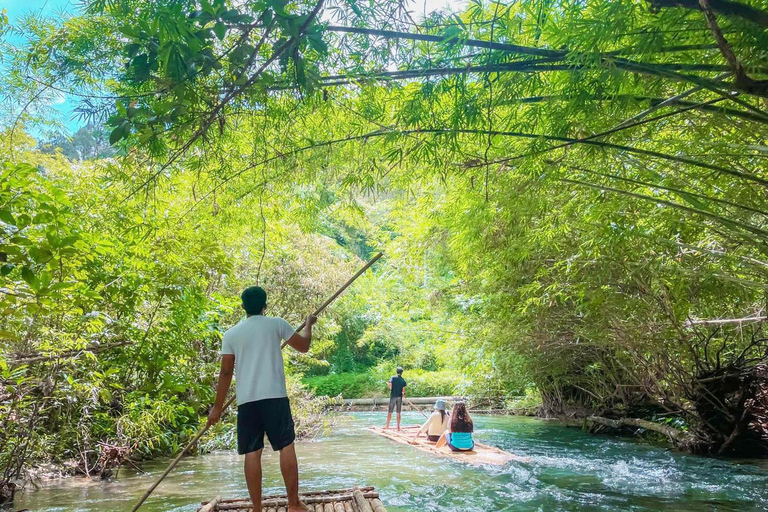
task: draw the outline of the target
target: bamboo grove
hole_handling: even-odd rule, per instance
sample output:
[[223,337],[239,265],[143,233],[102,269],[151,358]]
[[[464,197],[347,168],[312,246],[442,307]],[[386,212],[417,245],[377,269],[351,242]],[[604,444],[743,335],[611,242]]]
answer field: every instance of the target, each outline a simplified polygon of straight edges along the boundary
[[[465,374],[474,393],[501,396],[534,386],[543,398],[542,414],[592,418],[592,428],[621,427],[617,420],[650,420],[679,447],[702,453],[735,454],[768,443],[768,344],[764,332],[768,267],[766,184],[768,117],[768,5],[763,1],[717,0],[470,2],[459,12],[437,12],[417,22],[401,2],[259,0],[246,2],[95,0],[75,16],[58,21],[28,17],[18,28],[29,44],[2,47],[9,71],[3,79],[6,166],[2,180],[3,307],[16,320],[4,327],[4,349],[11,355],[83,349],[36,338],[29,326],[47,311],[24,306],[12,297],[27,296],[40,305],[40,290],[71,294],[55,260],[81,257],[71,236],[120,236],[135,262],[162,254],[179,267],[166,275],[196,281],[200,289],[222,290],[218,275],[238,275],[227,287],[261,271],[267,244],[334,231],[349,253],[363,258],[376,246],[390,255],[371,290],[378,320],[421,301],[427,316],[456,335],[438,339],[444,359]],[[69,171],[67,162],[36,154],[23,129],[47,115],[45,99],[54,93],[79,99],[78,113],[92,125],[106,126],[113,153]],[[20,223],[19,210],[50,202],[40,196],[42,165],[63,170],[51,173],[78,203]],[[67,210],[78,220],[77,233],[19,241],[23,230],[43,229]],[[102,261],[80,299],[91,289],[124,275]],[[247,233],[254,243],[239,248],[237,269],[222,234]],[[121,336],[128,346],[97,354],[106,358],[132,350],[149,331]],[[197,263],[208,268],[186,267],[190,249],[202,244]],[[344,258],[317,266],[343,275]],[[297,255],[281,284],[296,282]],[[283,260],[274,253],[264,268],[274,272]],[[179,341],[189,357],[204,349]],[[329,258],[339,250],[331,245],[317,251]],[[5,365],[5,381],[13,380],[13,365]],[[23,202],[9,187],[29,191]],[[356,295],[349,308],[366,309]],[[126,304],[132,315],[147,305]],[[99,210],[97,221],[81,216]],[[300,251],[315,251],[307,241]]]

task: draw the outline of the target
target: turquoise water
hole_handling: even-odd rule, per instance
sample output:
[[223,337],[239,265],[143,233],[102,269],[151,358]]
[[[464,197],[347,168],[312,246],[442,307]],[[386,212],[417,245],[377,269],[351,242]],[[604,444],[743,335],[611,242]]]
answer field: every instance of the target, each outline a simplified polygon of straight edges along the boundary
[[[743,462],[696,457],[649,446],[639,441],[591,435],[534,418],[475,416],[478,440],[530,458],[530,463],[512,463],[504,467],[475,467],[440,458],[369,433],[364,427],[384,422],[382,413],[355,413],[341,417],[333,433],[316,441],[298,444],[302,490],[344,488],[356,485],[375,485],[389,511],[558,511],[638,511],[661,510],[690,511],[737,511],[768,510],[768,462]],[[116,479],[107,482],[66,479],[50,482],[21,496],[11,510],[72,511],[84,512],[128,510],[164,469],[167,461],[155,461],[146,465],[147,475],[122,469]],[[220,494],[226,497],[247,496],[242,471],[242,458],[235,453],[221,452],[185,459],[160,486],[141,510],[186,512],[195,510],[201,500]],[[265,494],[283,492],[275,453],[264,451]],[[404,413],[404,424],[415,424],[424,418],[418,413]]]

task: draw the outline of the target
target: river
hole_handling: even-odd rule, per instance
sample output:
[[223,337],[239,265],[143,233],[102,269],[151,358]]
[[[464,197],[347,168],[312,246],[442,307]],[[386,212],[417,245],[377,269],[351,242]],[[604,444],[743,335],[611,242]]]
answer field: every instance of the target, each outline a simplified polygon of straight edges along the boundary
[[[364,427],[382,422],[383,414],[365,412],[341,416],[332,434],[314,441],[297,444],[302,490],[344,488],[359,485],[375,485],[389,511],[555,511],[634,511],[667,510],[698,512],[768,510],[768,462],[736,461],[695,457],[650,446],[642,441],[591,435],[534,418],[519,417],[475,416],[477,439],[530,458],[530,463],[512,463],[504,468],[476,467],[438,458],[369,433]],[[12,510],[28,509],[38,512],[84,512],[128,510],[169,462],[161,460],[145,464],[147,475],[122,468],[117,478],[109,481],[77,479],[64,479],[48,482],[19,496]],[[233,452],[220,452],[184,459],[146,503],[142,511],[195,511],[200,501],[221,493],[224,497],[247,496],[242,471],[242,458]],[[269,448],[264,457],[265,494],[283,492],[276,456]],[[423,418],[418,412],[404,413],[404,424],[415,424]]]

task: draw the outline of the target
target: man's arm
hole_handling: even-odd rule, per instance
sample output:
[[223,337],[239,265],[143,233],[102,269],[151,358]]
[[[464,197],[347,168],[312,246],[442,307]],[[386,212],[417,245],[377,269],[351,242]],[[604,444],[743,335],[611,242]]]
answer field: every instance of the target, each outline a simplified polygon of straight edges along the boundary
[[404,383],[402,390],[402,396],[404,400],[406,397],[406,391],[407,383]]
[[387,384],[388,384],[388,388],[389,388],[391,392],[392,388],[392,380],[390,377],[390,379]]
[[218,381],[216,399],[213,407],[208,417],[207,426],[211,426],[219,421],[222,413],[222,408],[231,384],[235,361],[235,356],[232,354],[224,354],[222,357],[221,367]]
[[312,338],[312,326],[317,322],[317,317],[312,315],[307,316],[304,328],[300,331],[295,332],[287,341],[287,344],[296,350],[302,353],[306,353],[309,350]]

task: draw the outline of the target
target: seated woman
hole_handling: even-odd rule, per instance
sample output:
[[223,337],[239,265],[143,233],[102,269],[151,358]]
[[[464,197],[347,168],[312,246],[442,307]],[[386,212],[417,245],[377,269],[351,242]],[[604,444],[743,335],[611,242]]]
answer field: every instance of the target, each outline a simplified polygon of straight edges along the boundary
[[440,437],[448,428],[448,416],[445,411],[445,400],[437,400],[434,407],[435,410],[421,427],[414,437],[415,440],[422,433],[427,432],[427,439],[434,442],[438,441]]
[[470,451],[474,448],[473,434],[473,423],[463,402],[457,403],[452,412],[452,417],[450,423],[450,431],[443,434],[436,444],[438,449],[447,444],[453,452]]

